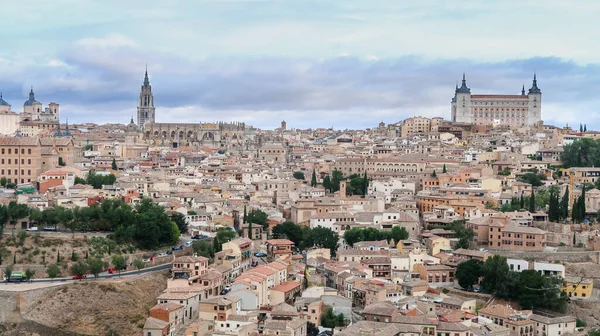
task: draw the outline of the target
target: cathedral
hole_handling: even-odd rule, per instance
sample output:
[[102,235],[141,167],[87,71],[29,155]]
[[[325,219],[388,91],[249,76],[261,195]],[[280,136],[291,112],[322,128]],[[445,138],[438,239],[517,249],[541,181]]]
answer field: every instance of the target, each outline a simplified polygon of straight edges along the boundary
[[534,74],[532,86],[526,94],[524,85],[520,94],[511,95],[491,94],[471,94],[471,90],[467,85],[464,73],[461,87],[456,86],[455,94],[451,102],[451,120],[455,122],[468,123],[478,125],[502,124],[516,126],[533,126],[538,124],[541,120],[541,104],[542,94],[537,85],[536,75]]
[[[144,140],[157,145],[173,147],[174,148],[184,146],[207,146],[215,149],[242,150],[250,148],[253,143],[249,133],[251,128],[242,123],[235,122],[231,123],[220,122],[214,123],[157,123],[155,120],[155,111],[154,100],[147,70],[146,70],[138,101],[137,114],[137,126]],[[130,122],[129,128],[133,127]]]

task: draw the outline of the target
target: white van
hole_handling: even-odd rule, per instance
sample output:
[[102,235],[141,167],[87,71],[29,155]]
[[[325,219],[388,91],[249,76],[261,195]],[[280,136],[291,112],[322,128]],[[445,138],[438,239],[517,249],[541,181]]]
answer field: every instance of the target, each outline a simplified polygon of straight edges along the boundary
[[34,231],[38,231],[38,228],[36,227],[31,227],[27,229],[26,230],[26,231],[30,231],[30,232]]

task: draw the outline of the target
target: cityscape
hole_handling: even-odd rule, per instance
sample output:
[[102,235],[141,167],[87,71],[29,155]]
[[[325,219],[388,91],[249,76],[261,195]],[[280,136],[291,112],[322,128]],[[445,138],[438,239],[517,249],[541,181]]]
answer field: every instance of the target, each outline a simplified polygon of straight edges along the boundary
[[[434,64],[419,38],[403,41],[424,59],[400,61],[394,47],[364,38],[389,24],[386,15],[410,18],[405,28],[446,21],[445,14],[482,12],[468,22],[494,21],[509,5],[488,4],[498,14],[488,14],[481,5],[443,6],[433,15],[434,4],[382,3],[382,9],[360,0],[343,3],[286,4],[270,0],[186,1],[145,9],[129,24],[120,16],[134,13],[140,3],[110,3],[124,12],[111,14],[106,5],[58,0],[53,6],[34,0],[5,7],[9,16],[27,8],[71,18],[72,22],[50,22],[46,28],[82,47],[67,57],[47,49],[39,55],[25,48],[22,57],[53,57],[52,74],[17,76],[20,66],[10,67],[14,41],[6,41],[7,53],[0,52],[0,285],[0,334],[10,336],[125,336],[600,336],[600,135],[594,107],[596,97],[571,94],[581,83],[557,95],[565,83],[557,73],[593,85],[593,65],[587,78],[581,76],[587,58],[552,47],[512,54],[505,50],[476,52],[477,48],[446,52],[451,60]],[[299,47],[288,41],[297,35],[297,28],[309,36],[294,59],[280,57]],[[209,58],[192,60],[198,40],[216,49]],[[223,27],[212,37],[186,30],[192,22],[205,28]],[[94,16],[86,26],[76,14],[92,10],[111,21],[111,26]],[[559,10],[579,11],[552,3],[541,15],[551,21]],[[321,47],[330,38],[344,47],[343,56]],[[172,52],[138,53],[150,45],[167,48],[180,43]],[[157,35],[148,40],[137,29],[149,18],[157,18],[145,31]],[[356,29],[354,39],[338,37],[338,29]],[[116,46],[139,54],[132,58],[110,51]],[[559,72],[553,64],[547,57],[567,59]],[[88,70],[80,63],[83,58],[101,61]],[[62,32],[59,27],[80,27],[78,34]],[[309,23],[325,29],[316,34],[306,28]],[[266,57],[257,57],[253,46],[262,47]],[[81,37],[93,31],[109,38]],[[97,54],[78,54],[93,45]],[[388,81],[403,89],[392,94]],[[419,63],[422,74],[406,65]],[[243,40],[255,36],[251,46]]]

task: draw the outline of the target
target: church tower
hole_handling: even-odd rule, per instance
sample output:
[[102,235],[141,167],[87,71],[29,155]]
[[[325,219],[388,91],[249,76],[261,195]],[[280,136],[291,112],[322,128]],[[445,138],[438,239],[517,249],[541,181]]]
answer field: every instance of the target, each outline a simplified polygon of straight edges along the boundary
[[141,86],[141,90],[138,103],[137,112],[137,122],[139,127],[143,128],[146,123],[155,123],[155,110],[151,86],[149,82],[148,73],[146,69],[143,85]]

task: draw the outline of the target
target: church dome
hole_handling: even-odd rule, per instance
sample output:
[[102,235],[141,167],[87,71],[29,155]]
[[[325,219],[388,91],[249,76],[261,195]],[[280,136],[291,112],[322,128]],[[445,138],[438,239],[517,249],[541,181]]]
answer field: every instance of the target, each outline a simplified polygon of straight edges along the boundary
[[31,90],[29,94],[29,98],[28,100],[24,102],[24,106],[31,106],[35,103],[39,103],[35,98],[33,90],[33,88],[31,88]]
[[9,106],[11,105],[2,98],[2,93],[0,93],[0,106]]

